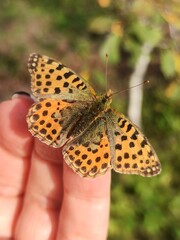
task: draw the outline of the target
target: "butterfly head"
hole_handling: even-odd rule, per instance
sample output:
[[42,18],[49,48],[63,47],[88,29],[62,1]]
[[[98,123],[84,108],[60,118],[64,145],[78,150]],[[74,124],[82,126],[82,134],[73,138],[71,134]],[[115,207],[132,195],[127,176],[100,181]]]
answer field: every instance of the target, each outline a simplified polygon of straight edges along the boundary
[[112,96],[113,94],[111,89],[109,89],[105,95],[106,95],[108,99],[112,99]]
[[107,93],[106,93],[103,95],[101,100],[103,104],[105,109],[109,108],[112,101],[112,91],[110,90],[108,90]]

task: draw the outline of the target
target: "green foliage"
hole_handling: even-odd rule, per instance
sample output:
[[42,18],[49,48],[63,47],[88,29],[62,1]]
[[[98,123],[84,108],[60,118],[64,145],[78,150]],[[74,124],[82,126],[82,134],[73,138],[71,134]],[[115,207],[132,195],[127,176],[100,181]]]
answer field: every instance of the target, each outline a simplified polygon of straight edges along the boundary
[[[168,28],[173,26],[172,18],[178,31],[176,7],[175,1],[165,3],[153,1],[138,0],[132,1],[109,1],[109,5],[105,9],[95,0],[83,1],[79,0],[75,1],[71,0],[61,1],[36,0],[26,1],[21,0],[13,1],[3,0],[0,4],[0,68],[1,84],[0,93],[1,99],[7,99],[14,92],[22,89],[28,91],[30,87],[29,78],[26,68],[26,64],[29,53],[35,51],[60,59],[67,65],[80,73],[85,69],[88,73],[90,78],[95,79],[94,85],[102,90],[106,89],[104,55],[109,53],[108,78],[108,86],[116,90],[127,89],[128,81],[141,53],[142,44],[151,43],[153,50],[149,67],[146,78],[150,80],[152,86],[145,90],[143,106],[143,125],[145,133],[151,141],[156,150],[162,164],[162,174],[152,179],[135,176],[113,174],[111,200],[111,214],[109,232],[109,240],[129,239],[134,240],[176,240],[180,239],[179,223],[180,219],[180,196],[179,192],[180,152],[179,144],[180,140],[180,88],[179,83],[180,73],[178,65],[174,59],[175,51],[180,60],[178,49],[171,47],[179,45],[178,38],[171,36]],[[118,108],[124,112],[128,97],[126,93],[113,97]],[[167,3],[170,12],[162,11]]]
[[169,78],[174,76],[176,71],[175,66],[175,64],[173,56],[173,52],[169,49],[167,50],[162,51],[160,56],[161,62],[161,69],[163,73],[166,77],[170,77]]
[[120,36],[117,35],[113,33],[112,33],[108,35],[106,41],[102,44],[101,48],[100,53],[101,58],[104,59],[104,55],[105,56],[107,52],[108,54],[109,63],[112,64],[119,62],[120,60],[119,48],[121,39]]

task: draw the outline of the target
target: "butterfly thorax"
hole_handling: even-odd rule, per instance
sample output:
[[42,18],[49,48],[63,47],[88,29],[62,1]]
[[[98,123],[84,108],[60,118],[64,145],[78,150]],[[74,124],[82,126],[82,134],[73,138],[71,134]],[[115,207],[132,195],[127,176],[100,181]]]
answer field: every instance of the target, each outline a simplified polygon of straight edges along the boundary
[[[104,112],[108,109],[109,109],[112,99],[112,93],[110,89],[108,92],[103,95],[97,97],[95,101],[90,101],[82,104],[80,103],[81,106],[78,106],[78,109],[81,109],[81,111],[75,112],[74,119],[74,123],[75,123],[70,132],[70,135],[75,137],[76,136],[77,136],[92,124],[98,117],[102,116]],[[73,113],[71,111],[71,113],[73,117]]]

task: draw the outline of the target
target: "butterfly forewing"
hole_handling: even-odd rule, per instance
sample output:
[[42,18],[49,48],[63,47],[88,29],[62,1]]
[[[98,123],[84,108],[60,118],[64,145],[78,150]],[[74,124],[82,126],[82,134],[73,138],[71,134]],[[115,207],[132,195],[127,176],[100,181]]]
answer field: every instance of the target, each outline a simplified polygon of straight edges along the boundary
[[113,140],[110,141],[112,155],[113,157],[111,161],[112,166],[115,171],[126,174],[137,174],[143,176],[154,176],[160,173],[161,169],[160,163],[158,158],[153,148],[147,139],[133,123],[129,120],[122,114],[116,113],[110,109],[106,112],[106,116],[108,125],[109,133],[113,136]]
[[32,80],[31,85],[32,91],[34,95],[38,98],[45,98],[64,99],[84,101],[91,100],[95,100],[95,93],[91,86],[83,79],[76,74],[70,69],[68,68],[60,62],[43,55],[34,53],[30,55],[28,62],[28,69],[31,75]]

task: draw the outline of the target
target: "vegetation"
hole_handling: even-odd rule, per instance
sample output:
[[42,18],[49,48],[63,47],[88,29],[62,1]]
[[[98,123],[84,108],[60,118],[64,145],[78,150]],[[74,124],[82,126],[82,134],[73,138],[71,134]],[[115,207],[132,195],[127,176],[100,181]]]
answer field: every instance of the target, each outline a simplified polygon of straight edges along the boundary
[[[26,64],[29,53],[36,52],[48,55],[60,60],[87,79],[91,79],[92,84],[99,94],[106,90],[105,71],[105,53],[109,53],[108,72],[108,87],[115,90],[125,90],[137,66],[138,61],[143,54],[143,46],[150,46],[148,55],[149,61],[144,68],[143,78],[150,80],[150,87],[144,86],[144,90],[142,114],[142,124],[144,131],[154,146],[161,162],[163,170],[159,176],[152,178],[144,178],[137,176],[130,176],[113,173],[111,203],[111,214],[108,240],[124,240],[128,239],[137,240],[170,240],[180,239],[180,194],[179,190],[180,154],[180,66],[180,51],[179,47],[180,41],[180,4],[175,0],[168,1],[142,0],[127,1],[121,0],[89,0],[85,1],[79,0],[75,1],[71,0],[61,1],[21,0],[13,1],[5,0],[0,2],[0,96],[1,100],[9,98],[13,92],[20,90],[30,91],[30,79]],[[128,104],[128,91],[114,96],[114,107],[127,114]]]

